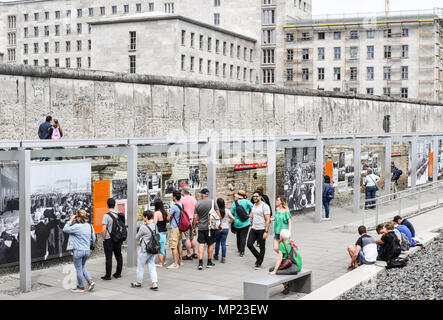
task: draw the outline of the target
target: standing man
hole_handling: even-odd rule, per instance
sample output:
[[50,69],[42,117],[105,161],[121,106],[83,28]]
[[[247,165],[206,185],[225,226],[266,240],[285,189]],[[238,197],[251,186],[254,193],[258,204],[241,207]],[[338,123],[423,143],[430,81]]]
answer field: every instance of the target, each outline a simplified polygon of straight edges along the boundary
[[182,258],[183,256],[181,240],[181,233],[179,229],[181,211],[183,210],[183,206],[180,202],[181,196],[180,192],[174,189],[173,194],[173,201],[174,203],[171,208],[167,219],[170,223],[171,230],[169,236],[169,246],[172,252],[174,262],[166,269],[176,269],[183,265]]
[[399,179],[401,174],[401,170],[400,170],[396,167],[394,162],[392,160],[391,165],[391,176],[390,174],[391,180],[391,193],[394,194],[390,199],[392,200],[397,198],[397,195],[395,195],[398,191],[398,179]]
[[118,223],[117,219],[123,222],[123,227],[125,224],[125,216],[115,211],[115,201],[112,197],[107,200],[107,206],[110,211],[103,216],[102,225],[102,231],[103,245],[105,254],[106,262],[106,274],[100,279],[107,280],[111,280],[112,264],[112,258],[113,252],[117,262],[117,266],[116,271],[112,276],[117,279],[121,277],[123,262],[122,254],[121,252],[122,240],[116,241],[112,240],[111,234],[113,230],[113,224]]
[[[251,211],[251,216],[250,214],[252,227],[249,233],[247,242],[247,246],[256,259],[255,268],[257,270],[260,268],[264,258],[265,252],[265,241],[268,235],[270,223],[270,208],[267,204],[262,201],[262,193],[257,190],[253,194],[253,198],[254,204]],[[255,241],[257,241],[259,245],[260,252],[258,252],[254,246]]]
[[[46,119],[46,121],[41,124],[40,125],[38,131],[38,135],[40,139],[44,140],[51,139],[50,128],[52,127],[51,120],[52,122],[52,118],[51,116],[47,116]],[[50,159],[47,157],[43,158],[40,158],[40,161],[47,161]]]
[[[272,218],[273,214],[272,207],[268,196],[265,194],[264,193],[264,186],[261,184],[256,187],[256,190],[261,192],[262,196],[262,201],[267,204],[270,208],[270,215]],[[252,203],[254,203],[253,198],[251,200]]]
[[203,261],[204,249],[206,243],[208,246],[208,253],[207,268],[210,268],[216,265],[212,261],[212,257],[214,249],[215,237],[216,233],[214,229],[211,233],[209,227],[209,213],[213,207],[221,221],[221,216],[216,201],[209,199],[209,190],[205,188],[200,191],[201,196],[201,200],[197,204],[195,208],[195,212],[193,222],[193,228],[195,229],[198,223],[198,241],[199,245],[198,250],[198,254],[199,262],[198,269],[201,270],[203,269]]
[[[188,186],[183,186],[181,192],[181,196],[180,202],[184,207],[184,211],[188,214],[190,221],[191,225],[189,230],[181,233],[182,239],[184,239],[187,252],[187,255],[182,260],[190,260],[198,258],[196,252],[197,242],[195,238],[194,239],[195,233],[195,229],[193,229],[193,221],[195,209],[197,202],[195,198],[190,195],[190,190]],[[192,247],[193,255],[191,255],[191,245]]]

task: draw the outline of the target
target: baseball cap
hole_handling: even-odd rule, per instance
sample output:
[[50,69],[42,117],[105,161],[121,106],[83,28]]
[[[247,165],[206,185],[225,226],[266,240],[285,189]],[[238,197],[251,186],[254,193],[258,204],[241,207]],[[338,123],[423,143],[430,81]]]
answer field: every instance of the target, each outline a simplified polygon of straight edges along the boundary
[[210,193],[208,189],[205,188],[201,190],[200,193],[204,195],[209,195],[209,193]]

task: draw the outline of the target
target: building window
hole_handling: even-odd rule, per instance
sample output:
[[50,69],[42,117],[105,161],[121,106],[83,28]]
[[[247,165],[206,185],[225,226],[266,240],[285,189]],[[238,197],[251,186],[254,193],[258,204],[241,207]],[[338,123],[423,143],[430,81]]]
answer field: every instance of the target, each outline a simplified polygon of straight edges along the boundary
[[88,57],[88,68],[91,68],[91,57]]
[[29,19],[29,15],[28,14],[24,14],[24,20],[26,23]]
[[59,59],[60,58],[56,58],[55,57],[54,62],[55,67],[59,67],[60,66]]
[[235,66],[231,65],[230,66],[230,77],[232,80],[233,76],[233,67]]
[[44,26],[44,32],[45,36],[49,36],[49,26]]
[[211,60],[208,60],[207,63],[207,74],[210,75],[211,73]]
[[181,70],[183,70],[184,72],[185,68],[185,55],[181,55]]
[[28,54],[28,44],[24,44],[24,53],[25,55]]
[[402,58],[408,58],[409,48],[409,46],[407,45],[402,45]]
[[408,98],[408,88],[401,88],[401,98]]
[[115,6],[112,6],[112,14],[117,14],[117,6],[113,5]]
[[402,73],[402,80],[407,80],[408,78],[408,66],[403,66],[401,67]]
[[11,62],[15,62],[16,60],[16,50],[14,49],[10,49],[6,50],[8,51],[8,61]]
[[66,26],[66,35],[70,35],[71,33],[71,26],[72,25],[68,24]]
[[384,58],[388,59],[391,58],[391,46],[384,46]]
[[273,84],[275,82],[274,77],[274,69],[263,69],[263,83],[268,84]]
[[389,66],[385,66],[384,69],[384,80],[391,80],[391,67]]
[[253,69],[250,69],[249,73],[250,77],[250,82],[254,81],[253,80]]
[[79,23],[77,25],[77,34],[81,34],[82,32],[82,25],[83,24]]
[[388,29],[384,30],[384,37],[386,38],[390,38],[392,35],[392,31],[391,29]]
[[154,3],[152,2],[151,1],[148,5],[148,11],[154,11]]
[[241,47],[239,46],[237,46],[237,59],[240,59],[240,55]]
[[351,31],[350,32],[350,39],[358,39],[359,37],[358,31],[357,30],[353,30]]
[[318,40],[325,40],[325,32],[319,32],[318,35]]
[[45,20],[49,20],[49,12],[45,12]]
[[334,47],[334,59],[336,60],[340,60],[341,58],[341,47]]
[[71,44],[70,41],[66,41],[66,52],[70,52],[71,48]]
[[293,69],[286,69],[286,80],[289,81],[293,81]]
[[219,49],[220,45],[220,42],[217,38],[216,40],[216,45],[215,46],[216,54],[219,54],[220,48]]
[[214,16],[214,23],[215,25],[219,25],[220,23],[220,13],[215,13]]
[[199,60],[199,73],[202,73],[203,67],[203,60],[201,57]]
[[224,40],[223,45],[223,55],[226,56],[227,46],[227,44]]
[[293,41],[294,39],[294,35],[292,33],[288,33],[287,35],[286,33],[286,41],[289,42]]
[[367,80],[374,80],[374,67],[367,67]]
[[318,68],[318,80],[325,80],[325,69],[323,68]]
[[358,74],[357,67],[351,67],[350,70],[350,79],[351,81],[355,81],[358,80]]
[[82,41],[81,40],[77,40],[77,51],[81,51],[82,49]]
[[318,60],[324,60],[325,58],[325,48],[318,48]]
[[66,12],[66,16],[69,17],[71,16],[71,11],[69,8]]
[[238,65],[237,70],[237,80],[240,80],[240,68]]
[[273,9],[265,9],[267,10],[263,10],[263,25],[266,25],[275,24],[275,10]]
[[374,30],[370,29],[372,30],[367,30],[367,38],[370,39],[374,38],[375,34],[374,36]]
[[209,53],[210,51],[211,53],[212,47],[212,38],[210,37],[208,37],[208,49],[207,47]]
[[57,54],[60,50],[60,41],[59,43],[58,41],[54,43],[55,47],[55,51]]
[[88,50],[90,51],[92,48],[92,44],[91,40],[88,40]]
[[311,40],[311,36],[309,32],[304,32],[303,31],[301,40]]
[[222,69],[222,73],[223,77],[226,77],[226,63],[224,63]]
[[15,46],[16,44],[16,33],[14,32],[12,33],[8,33],[8,44],[11,46]]
[[234,44],[231,43],[230,46],[230,57],[233,58],[233,56]]
[[34,53],[38,53],[39,51],[39,44],[38,43],[34,43]]
[[34,20],[37,21],[39,20],[39,13],[34,13]]
[[70,58],[66,58],[65,60],[65,64],[66,68],[70,68],[71,67],[70,64]]
[[215,63],[215,75],[218,76],[219,76],[219,63],[217,60]]
[[374,88],[366,88],[366,94],[371,95],[375,94],[374,93]]
[[129,34],[130,38],[130,42],[129,49],[132,50],[136,50],[136,31],[130,31]]
[[93,8],[90,8],[88,9],[89,15],[90,16],[92,17],[94,14],[94,9]]
[[60,35],[60,25],[55,25],[55,35],[58,36]]
[[191,56],[190,59],[190,71],[193,72],[194,70],[194,56]]
[[184,46],[185,46],[186,35],[186,31],[184,30],[182,30],[181,33],[181,45]]
[[49,53],[49,42],[45,42],[44,45],[44,49],[45,53]]
[[387,133],[391,132],[390,131],[390,115],[385,115],[383,121],[383,130]]
[[129,13],[129,5],[124,5],[124,13]]
[[274,44],[275,42],[275,30],[263,30],[263,43],[266,44]]
[[220,6],[220,0],[214,0],[214,6]]
[[287,60],[289,61],[293,61],[294,55],[294,50],[292,49],[287,49]]
[[334,80],[341,80],[341,68],[339,67],[335,67],[334,70]]
[[200,35],[199,38],[199,49],[202,50],[203,50],[204,42],[203,44],[204,40],[204,36],[202,35]]
[[357,88],[351,87],[353,88],[349,88],[349,92],[355,94],[357,94]]
[[164,4],[165,8],[165,12],[168,13],[174,13],[174,3],[166,3]]
[[137,4],[136,5],[136,12],[141,12],[141,10],[142,8],[140,3],[139,3]]
[[23,59],[23,64],[26,65],[28,65],[28,61],[26,58],[24,61]]
[[309,60],[309,49],[302,49],[302,56],[303,60]]
[[193,33],[191,33],[190,38],[190,44],[191,48],[194,48],[194,42],[195,34]]
[[253,62],[253,49],[250,49],[250,62]]
[[367,59],[374,59],[374,46],[367,46]]
[[135,74],[136,72],[136,56],[134,55],[130,55],[129,58],[129,73]]
[[340,31],[336,31],[335,33],[334,31],[334,40],[340,40],[341,38],[341,32]]
[[38,37],[39,35],[39,28],[38,27],[34,27],[34,37]]
[[409,36],[409,32],[408,28],[403,28],[402,31],[402,36],[404,37],[408,37]]
[[350,58],[353,59],[357,59],[358,57],[358,47],[351,47],[350,50]]
[[11,29],[16,29],[16,16],[8,16],[8,28]]
[[303,68],[302,71],[302,80],[307,81],[309,80],[309,69],[307,68]]
[[34,62],[34,66],[38,66],[38,59],[33,60]]
[[24,38],[27,38],[28,36],[28,29],[26,26],[24,29]]
[[77,15],[78,17],[82,17],[82,9],[77,9]]
[[383,90],[383,95],[388,96],[392,95],[391,94],[391,88],[387,87],[384,87]]
[[263,63],[266,64],[273,64],[274,62],[274,53],[275,53],[274,49],[264,49],[263,52]]
[[105,11],[106,13],[105,8],[105,7],[100,7],[100,15],[105,15]]

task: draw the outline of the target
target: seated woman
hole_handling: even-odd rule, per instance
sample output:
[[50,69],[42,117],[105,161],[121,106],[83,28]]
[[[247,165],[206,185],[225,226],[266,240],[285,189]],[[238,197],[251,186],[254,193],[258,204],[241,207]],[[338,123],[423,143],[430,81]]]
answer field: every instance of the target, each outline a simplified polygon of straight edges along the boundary
[[[271,275],[281,275],[296,274],[301,271],[302,267],[302,260],[297,247],[294,242],[290,238],[290,233],[288,229],[283,229],[280,234],[279,249],[277,261],[275,267],[269,269]],[[282,261],[287,258],[291,259],[292,264],[287,268],[281,270]],[[282,293],[287,295],[290,291],[290,287],[289,282],[283,283],[284,289]],[[292,248],[292,257],[289,255]]]

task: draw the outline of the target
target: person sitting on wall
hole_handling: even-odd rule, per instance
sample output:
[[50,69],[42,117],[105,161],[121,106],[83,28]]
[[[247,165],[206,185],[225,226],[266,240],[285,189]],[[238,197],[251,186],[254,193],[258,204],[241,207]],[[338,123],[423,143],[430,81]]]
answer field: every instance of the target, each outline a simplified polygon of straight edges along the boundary
[[376,242],[371,236],[367,235],[367,231],[366,227],[362,225],[358,228],[358,232],[360,236],[355,245],[348,246],[348,252],[351,258],[351,261],[347,270],[356,268],[362,264],[371,264],[375,263],[378,254]]
[[399,256],[401,252],[400,242],[395,234],[394,229],[394,224],[390,222],[383,225],[377,226],[377,233],[382,235],[381,239],[376,240],[376,244],[379,244],[378,251],[378,255],[377,260],[388,261],[395,259]]

